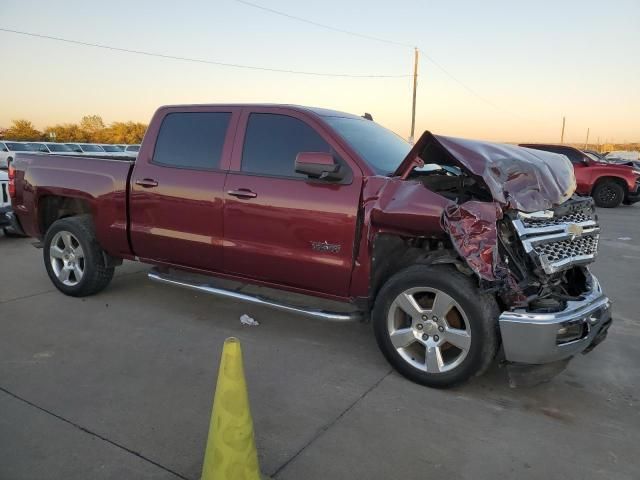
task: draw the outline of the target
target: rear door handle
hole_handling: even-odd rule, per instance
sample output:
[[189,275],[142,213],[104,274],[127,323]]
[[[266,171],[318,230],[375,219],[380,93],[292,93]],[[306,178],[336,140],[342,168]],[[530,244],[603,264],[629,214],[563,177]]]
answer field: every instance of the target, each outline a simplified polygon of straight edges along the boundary
[[256,198],[258,194],[248,189],[241,189],[243,188],[236,190],[231,190],[227,192],[229,195],[234,196],[240,198]]
[[138,185],[144,188],[153,188],[158,186],[158,182],[155,180],[147,178],[140,180],[136,180],[136,185]]

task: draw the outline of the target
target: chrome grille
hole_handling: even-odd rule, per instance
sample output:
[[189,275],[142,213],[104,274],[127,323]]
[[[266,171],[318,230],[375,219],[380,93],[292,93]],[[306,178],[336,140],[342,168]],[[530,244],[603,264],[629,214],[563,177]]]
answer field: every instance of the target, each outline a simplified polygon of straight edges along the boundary
[[568,208],[562,208],[563,214],[555,215],[553,211],[537,212],[530,214],[519,214],[512,222],[526,253],[549,275],[569,268],[575,265],[590,263],[594,260],[597,253],[600,230],[596,220],[591,199],[577,199],[566,214]]
[[534,246],[534,252],[540,256],[544,256],[547,263],[556,264],[563,262],[570,261],[574,259],[586,257],[591,258],[596,255],[597,251],[599,238],[597,234],[582,236],[573,240],[569,239],[538,244]]
[[578,212],[558,217],[554,217],[550,219],[539,219],[525,218],[521,221],[526,228],[538,228],[571,223],[580,223],[587,222],[592,220],[592,215],[582,212]]

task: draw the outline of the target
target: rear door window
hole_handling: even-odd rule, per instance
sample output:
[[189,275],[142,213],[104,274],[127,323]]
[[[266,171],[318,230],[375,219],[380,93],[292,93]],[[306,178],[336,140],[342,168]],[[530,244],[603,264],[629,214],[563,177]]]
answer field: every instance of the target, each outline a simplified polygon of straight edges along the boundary
[[183,113],[170,113],[164,118],[158,134],[152,161],[156,164],[171,167],[193,169],[217,169],[220,165],[225,139],[231,116],[231,112],[185,112]]

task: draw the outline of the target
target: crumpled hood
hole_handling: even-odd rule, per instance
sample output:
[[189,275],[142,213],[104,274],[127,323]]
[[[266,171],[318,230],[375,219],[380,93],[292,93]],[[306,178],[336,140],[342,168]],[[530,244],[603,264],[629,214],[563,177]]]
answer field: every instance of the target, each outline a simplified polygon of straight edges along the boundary
[[[443,149],[446,153],[451,165],[456,165],[465,170],[477,179],[481,179],[492,195],[493,199],[503,207],[516,209],[525,212],[531,212],[548,209],[563,203],[572,196],[576,188],[576,182],[573,168],[569,160],[563,155],[511,145],[477,141],[437,135],[426,130],[395,172],[395,176],[406,177],[412,169],[425,163],[442,163],[441,159],[437,162],[430,159],[438,149]],[[442,158],[442,152],[438,152],[438,159]]]

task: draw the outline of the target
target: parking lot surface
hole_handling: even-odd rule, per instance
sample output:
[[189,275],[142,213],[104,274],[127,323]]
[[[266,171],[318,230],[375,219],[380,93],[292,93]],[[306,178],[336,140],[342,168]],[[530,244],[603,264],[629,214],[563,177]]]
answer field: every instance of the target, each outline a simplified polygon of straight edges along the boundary
[[[50,283],[42,263],[42,252],[31,247],[32,240],[0,237],[0,479],[16,479],[199,478],[221,348],[225,337],[236,336],[241,340],[262,472],[278,479],[421,479],[570,478],[640,479],[640,321],[637,313],[640,302],[640,205],[599,211],[602,230],[599,259],[593,268],[614,304],[614,322],[607,340],[588,355],[574,359],[567,370],[552,382],[527,389],[509,389],[504,369],[494,366],[487,375],[455,389],[433,390],[410,383],[391,370],[376,347],[370,325],[326,323],[148,282],[145,265],[126,263],[103,294],[83,299],[64,297]],[[261,323],[256,327],[241,326],[239,316],[247,312]]]

